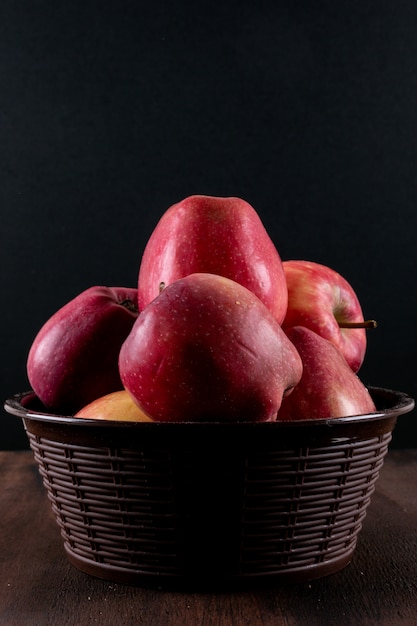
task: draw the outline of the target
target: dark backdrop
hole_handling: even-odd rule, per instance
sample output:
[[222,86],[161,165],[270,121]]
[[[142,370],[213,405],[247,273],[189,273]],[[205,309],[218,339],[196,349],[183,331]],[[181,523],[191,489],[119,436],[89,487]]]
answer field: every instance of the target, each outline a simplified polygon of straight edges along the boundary
[[[176,201],[195,193],[242,196],[256,208],[283,258],[305,258],[331,265],[350,281],[360,297],[366,316],[378,319],[379,327],[369,335],[368,354],[360,375],[366,383],[400,389],[416,396],[417,333],[414,323],[417,310],[415,212],[417,186],[417,5],[414,1],[269,1],[179,2],[159,1],[51,2],[31,0],[4,0],[0,7],[0,166],[2,307],[1,393],[3,398],[28,387],[24,366],[30,343],[43,322],[60,306],[92,284],[135,285],[143,247],[162,212]],[[27,447],[21,422],[3,413],[0,424],[0,448]],[[417,446],[415,413],[398,420],[393,446]]]

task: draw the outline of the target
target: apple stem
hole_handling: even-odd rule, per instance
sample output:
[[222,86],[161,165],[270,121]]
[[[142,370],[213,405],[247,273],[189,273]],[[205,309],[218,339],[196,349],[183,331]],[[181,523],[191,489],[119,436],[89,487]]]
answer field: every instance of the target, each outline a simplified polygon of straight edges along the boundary
[[165,285],[166,287],[165,282],[161,281],[163,282],[160,282],[159,287],[159,293],[161,293],[165,287]]
[[123,306],[130,311],[135,312],[133,313],[138,313],[138,308],[135,303],[131,300],[130,299],[126,299],[122,301],[121,300],[120,305]]
[[372,320],[365,320],[362,322],[338,322],[339,327],[342,328],[353,329],[360,328],[369,329],[373,329],[377,327],[377,323],[375,320],[371,319]]

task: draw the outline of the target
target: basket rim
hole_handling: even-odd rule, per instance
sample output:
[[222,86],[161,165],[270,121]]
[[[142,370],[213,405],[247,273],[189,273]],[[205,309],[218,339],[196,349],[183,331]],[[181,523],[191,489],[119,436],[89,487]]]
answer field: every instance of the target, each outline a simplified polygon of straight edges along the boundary
[[6,412],[19,418],[32,420],[40,422],[67,425],[103,428],[113,427],[122,429],[124,428],[157,429],[179,425],[183,428],[198,428],[223,427],[227,425],[233,428],[252,428],[257,427],[273,429],[287,429],[320,426],[319,427],[346,424],[370,422],[383,419],[388,419],[411,412],[415,406],[415,400],[404,392],[381,387],[369,386],[368,389],[374,400],[386,401],[390,406],[369,414],[339,417],[285,421],[281,420],[266,422],[213,421],[165,422],[158,421],[150,422],[100,419],[77,417],[70,415],[61,415],[50,413],[42,409],[32,409],[30,405],[39,400],[33,390],[29,390],[16,394],[5,400],[4,407]]

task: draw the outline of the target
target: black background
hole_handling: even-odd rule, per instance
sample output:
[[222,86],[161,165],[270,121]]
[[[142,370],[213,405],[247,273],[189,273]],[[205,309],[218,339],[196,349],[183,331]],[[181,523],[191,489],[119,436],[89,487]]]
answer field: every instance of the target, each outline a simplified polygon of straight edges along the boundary
[[[351,282],[361,300],[365,315],[378,319],[379,328],[370,332],[367,357],[360,374],[365,383],[396,388],[417,396],[416,373],[417,341],[416,327],[417,57],[417,3],[412,1],[282,2],[273,1],[175,2],[60,2],[6,0],[0,4],[0,173],[2,305],[1,397],[29,388],[24,367],[29,346],[40,326],[59,307],[92,284],[135,286],[143,246],[160,216],[172,204],[193,193],[241,196],[258,211],[282,258],[306,258],[333,266]],[[2,413],[0,425],[0,449],[28,447],[21,422]],[[417,446],[416,412],[399,419],[392,446]]]

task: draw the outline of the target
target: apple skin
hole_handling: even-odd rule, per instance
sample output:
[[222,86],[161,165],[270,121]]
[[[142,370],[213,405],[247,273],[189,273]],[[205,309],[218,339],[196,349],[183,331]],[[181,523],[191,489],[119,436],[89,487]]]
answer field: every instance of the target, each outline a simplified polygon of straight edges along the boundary
[[302,327],[293,327],[286,331],[288,337],[299,352],[303,365],[303,371],[301,379],[288,397],[284,398],[277,417],[279,421],[305,420],[368,414],[376,411],[374,403],[366,387],[349,366],[340,351],[330,342],[308,328]]
[[116,390],[123,388],[118,369],[118,356],[121,345],[128,335],[138,315],[137,302],[137,289],[120,287],[93,286],[82,292],[53,314],[40,329],[31,346],[27,361],[27,375],[33,390],[47,408],[60,412],[73,413],[96,398]]
[[143,411],[157,421],[267,421],[275,418],[283,396],[300,380],[302,369],[301,359],[275,318],[260,300],[249,290],[228,278],[206,273],[195,273],[168,285],[141,313],[120,351],[119,366],[122,382]]
[[339,322],[363,322],[364,318],[359,300],[355,292],[346,279],[330,267],[318,263],[301,260],[289,260],[283,262],[288,290],[288,305],[286,315],[282,325],[284,329],[299,325],[309,328],[324,338],[330,341],[341,351],[352,370],[357,373],[364,360],[367,345],[366,330],[362,328],[339,328]]
[[173,205],[164,213],[147,242],[140,265],[138,281],[138,297],[140,311],[159,294],[161,283],[165,286],[192,273],[210,273],[224,276],[241,284],[257,295],[279,322],[283,321],[287,306],[287,288],[280,256],[255,209],[248,202],[236,197],[223,197],[192,195]]
[[75,417],[103,420],[125,421],[144,422],[154,421],[143,412],[133,400],[131,396],[127,391],[123,389],[100,397],[94,400],[85,406],[76,413]]

